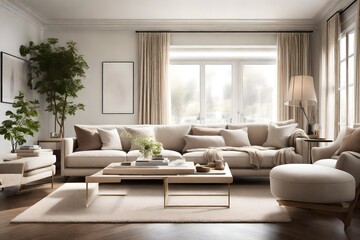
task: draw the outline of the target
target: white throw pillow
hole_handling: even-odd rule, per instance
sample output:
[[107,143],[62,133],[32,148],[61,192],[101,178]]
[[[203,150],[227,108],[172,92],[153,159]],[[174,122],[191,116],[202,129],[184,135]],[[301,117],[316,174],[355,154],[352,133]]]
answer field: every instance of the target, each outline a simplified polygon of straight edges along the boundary
[[186,152],[191,149],[203,148],[216,147],[223,147],[225,146],[225,142],[223,137],[221,136],[209,136],[189,135],[185,135],[184,137],[186,144],[183,150],[183,152]]
[[273,123],[270,123],[268,129],[268,136],[266,142],[262,146],[269,147],[283,148],[288,146],[288,140],[290,136],[297,126],[299,124],[296,124],[298,123],[281,126],[279,126]]
[[251,146],[248,136],[247,127],[243,128],[235,130],[228,130],[224,129],[220,131],[220,135],[223,136],[224,140],[225,140],[226,146],[239,147],[247,146]]
[[104,150],[122,150],[122,147],[119,135],[117,130],[115,129],[109,130],[101,129],[97,129],[102,143],[102,145],[101,149]]

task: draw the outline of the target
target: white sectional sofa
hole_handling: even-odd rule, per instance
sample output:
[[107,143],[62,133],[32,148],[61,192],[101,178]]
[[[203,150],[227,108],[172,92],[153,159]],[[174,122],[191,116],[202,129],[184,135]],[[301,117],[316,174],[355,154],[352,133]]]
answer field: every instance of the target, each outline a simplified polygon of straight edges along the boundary
[[[268,176],[270,170],[276,165],[274,158],[279,149],[277,148],[294,147],[295,162],[304,162],[302,150],[302,146],[300,138],[296,138],[294,130],[296,126],[291,122],[282,122],[277,125],[271,124],[239,124],[217,125],[208,126],[202,125],[102,125],[75,125],[76,130],[88,130],[92,132],[91,137],[87,138],[83,136],[79,137],[77,131],[77,137],[67,138],[63,139],[63,144],[61,158],[61,176],[85,176],[90,175],[100,170],[113,162],[123,162],[136,160],[140,155],[139,150],[134,149],[130,140],[121,134],[126,129],[127,131],[131,130],[152,132],[155,139],[163,144],[163,150],[162,155],[170,160],[182,158],[188,161],[193,161],[196,163],[205,164],[204,152],[202,148],[226,146],[239,147],[244,144],[262,146],[267,143],[268,147],[272,145],[277,145],[276,148],[261,151],[261,161],[257,167],[251,164],[248,152],[234,150],[232,151],[222,151],[223,158],[228,164],[234,176]],[[93,143],[86,143],[90,138],[102,140],[97,134],[98,129],[112,131],[116,130],[120,138],[121,146],[114,149],[102,146],[107,150],[101,149],[101,142]],[[281,139],[277,139],[280,131]],[[82,146],[78,146],[82,137],[81,142]],[[95,145],[89,148],[87,147],[91,145]],[[245,132],[239,131],[240,128]],[[305,137],[300,134],[299,137]]]

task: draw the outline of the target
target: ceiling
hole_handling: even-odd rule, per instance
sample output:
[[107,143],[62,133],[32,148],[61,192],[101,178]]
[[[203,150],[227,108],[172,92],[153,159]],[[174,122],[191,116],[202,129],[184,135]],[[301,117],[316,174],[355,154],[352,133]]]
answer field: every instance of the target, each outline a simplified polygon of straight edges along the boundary
[[121,21],[135,22],[144,21],[153,21],[154,23],[175,22],[228,22],[237,23],[241,22],[250,23],[252,22],[268,24],[271,22],[285,21],[295,23],[301,23],[314,24],[319,22],[328,13],[343,6],[347,6],[353,0],[0,0],[19,9],[46,25],[56,25],[88,23],[118,23]]

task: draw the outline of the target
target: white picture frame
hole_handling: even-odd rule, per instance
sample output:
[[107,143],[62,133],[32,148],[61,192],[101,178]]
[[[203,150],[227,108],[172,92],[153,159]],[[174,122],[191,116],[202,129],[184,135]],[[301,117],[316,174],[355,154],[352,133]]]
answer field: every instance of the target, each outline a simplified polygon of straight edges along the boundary
[[102,114],[134,114],[134,62],[126,61],[103,61],[102,64]]
[[31,90],[28,86],[27,81],[28,83],[29,62],[26,60],[10,54],[1,51],[1,102],[6,103],[13,104],[15,96],[19,95],[19,91],[22,91],[27,98],[32,98],[31,94]]

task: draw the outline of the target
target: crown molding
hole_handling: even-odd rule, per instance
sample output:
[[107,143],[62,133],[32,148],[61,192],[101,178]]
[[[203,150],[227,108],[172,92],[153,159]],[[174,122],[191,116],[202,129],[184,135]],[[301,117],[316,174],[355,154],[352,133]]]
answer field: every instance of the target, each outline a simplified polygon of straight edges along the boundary
[[315,30],[317,27],[313,20],[296,20],[284,19],[272,20],[260,19],[256,20],[234,19],[147,19],[55,19],[47,19],[37,14],[20,1],[16,0],[0,0],[0,4],[11,11],[25,19],[33,23],[43,30],[59,30],[63,31],[80,30],[85,30],[130,31],[250,31],[310,31]]
[[137,20],[131,19],[111,20],[107,19],[97,20],[90,19],[84,20],[70,19],[72,20],[49,20],[46,25],[46,30],[102,30],[145,31],[311,31],[316,27],[311,20],[249,20],[227,19],[220,20],[206,19],[199,20],[161,19],[147,19]]
[[21,3],[15,0],[0,0],[1,2],[0,1],[1,6],[2,6],[15,14],[21,17],[27,21],[30,22],[38,27],[42,30],[44,30],[46,21],[41,17],[35,13],[30,9]]
[[313,20],[319,24],[321,24],[321,22],[325,21],[335,13],[340,10],[344,9],[351,4],[354,0],[337,0],[328,5],[328,6],[326,9],[322,10],[318,13],[316,18]]

